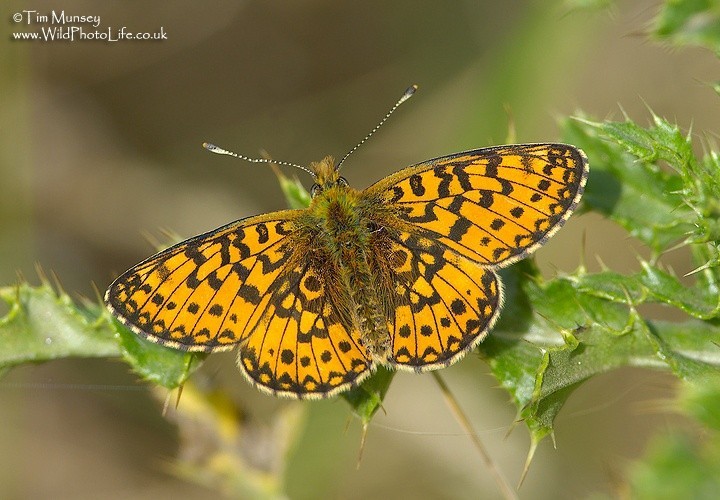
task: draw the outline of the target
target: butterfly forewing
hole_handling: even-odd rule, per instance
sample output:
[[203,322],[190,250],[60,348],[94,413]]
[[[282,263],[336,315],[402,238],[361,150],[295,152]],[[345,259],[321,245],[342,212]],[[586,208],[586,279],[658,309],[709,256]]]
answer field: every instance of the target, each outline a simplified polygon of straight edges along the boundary
[[384,191],[384,201],[398,207],[402,218],[455,251],[481,264],[504,266],[523,258],[543,244],[569,217],[580,199],[588,173],[587,161],[583,153],[575,147],[562,144],[531,144],[503,146],[480,149],[438,158],[403,170],[381,181],[368,189],[372,192]]
[[296,211],[286,211],[263,216],[247,218],[175,245],[137,265],[115,280],[106,293],[106,302],[117,317],[134,331],[154,341],[171,347],[194,351],[208,351],[230,349],[249,335],[259,322],[270,298],[273,285],[292,254],[289,250]]

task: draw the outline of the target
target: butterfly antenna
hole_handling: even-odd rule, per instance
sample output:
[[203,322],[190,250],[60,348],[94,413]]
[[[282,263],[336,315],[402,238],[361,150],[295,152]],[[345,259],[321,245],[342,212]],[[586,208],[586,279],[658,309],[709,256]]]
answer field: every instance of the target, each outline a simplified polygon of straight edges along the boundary
[[219,147],[213,144],[205,142],[207,143],[203,143],[203,147],[207,150],[213,153],[230,156],[253,163],[265,163],[289,166],[298,168],[310,174],[314,178],[316,178],[316,174],[311,170],[298,164],[282,161],[273,160],[265,158],[253,158],[236,153]]
[[369,139],[387,120],[397,108],[411,97],[412,97],[418,88],[418,85],[411,85],[404,93],[401,97],[378,124],[354,147],[340,160],[335,169],[339,170],[344,161]]

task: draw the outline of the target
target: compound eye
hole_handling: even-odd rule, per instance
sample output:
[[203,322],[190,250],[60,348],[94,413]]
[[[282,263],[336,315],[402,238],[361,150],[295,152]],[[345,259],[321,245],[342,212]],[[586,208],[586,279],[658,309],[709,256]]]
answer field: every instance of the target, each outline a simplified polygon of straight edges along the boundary
[[349,186],[349,184],[347,180],[343,177],[339,177],[337,183],[337,185],[342,186]]
[[316,197],[319,193],[320,194],[323,190],[321,186],[317,184],[313,184],[313,185],[310,192],[312,198]]

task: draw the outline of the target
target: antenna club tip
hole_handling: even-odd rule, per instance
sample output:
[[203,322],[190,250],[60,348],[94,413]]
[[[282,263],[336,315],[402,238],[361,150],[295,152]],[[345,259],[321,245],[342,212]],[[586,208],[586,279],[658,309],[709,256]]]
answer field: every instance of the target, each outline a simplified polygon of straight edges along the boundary
[[213,153],[220,154],[229,154],[227,151],[211,143],[205,142],[203,144],[203,148]]
[[406,90],[400,100],[400,104],[401,103],[405,101],[414,95],[418,88],[418,85],[414,84],[409,87]]

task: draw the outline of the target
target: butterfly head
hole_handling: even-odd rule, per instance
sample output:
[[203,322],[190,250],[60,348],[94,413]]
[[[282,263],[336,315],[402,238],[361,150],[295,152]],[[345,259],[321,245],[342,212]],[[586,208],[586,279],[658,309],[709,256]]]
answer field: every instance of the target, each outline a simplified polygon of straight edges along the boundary
[[398,107],[412,96],[418,88],[417,85],[412,85],[405,91],[401,97],[390,110],[374,128],[354,147],[344,155],[340,161],[336,163],[332,157],[328,156],[319,162],[311,164],[310,168],[315,178],[315,183],[312,188],[311,195],[313,198],[317,195],[333,187],[347,187],[348,183],[343,177],[339,175],[339,170],[347,158],[351,155],[369,139],[387,120]]
[[311,196],[314,198],[321,193],[338,186],[343,187],[348,186],[348,182],[339,173],[333,157],[328,156],[319,162],[315,162],[311,164],[310,168],[314,174],[315,182],[311,190]]

